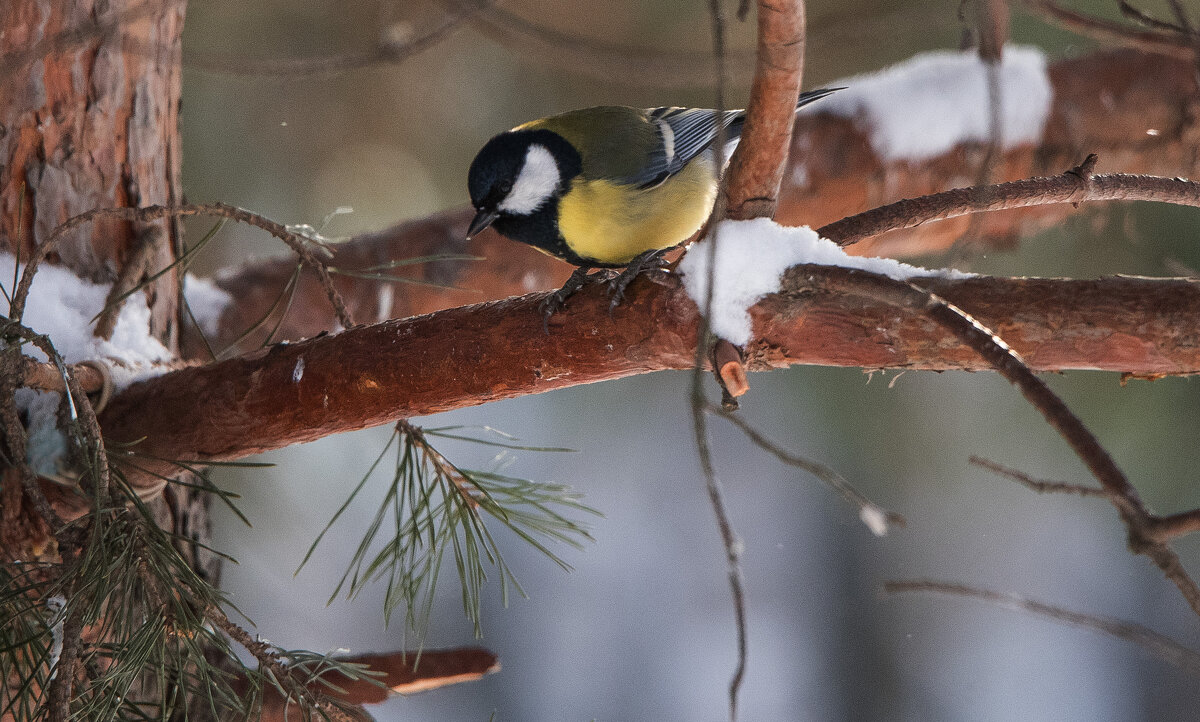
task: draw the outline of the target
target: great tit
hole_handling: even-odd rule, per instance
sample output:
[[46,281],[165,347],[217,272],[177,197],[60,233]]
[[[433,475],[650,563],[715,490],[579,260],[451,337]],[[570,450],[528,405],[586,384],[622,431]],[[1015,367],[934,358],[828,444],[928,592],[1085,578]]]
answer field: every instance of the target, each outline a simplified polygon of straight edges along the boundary
[[[717,115],[713,110],[675,107],[642,109],[620,106],[601,106],[572,111],[526,123],[492,138],[479,152],[469,168],[468,189],[476,214],[467,231],[467,239],[491,226],[508,238],[528,244],[579,267],[569,282],[545,304],[546,319],[582,286],[591,268],[627,268],[609,287],[614,308],[632,277],[645,268],[661,267],[661,254],[691,237],[707,221],[718,190],[712,146],[718,135]],[[731,151],[740,135],[745,118],[744,110],[729,110],[719,116]],[[841,88],[812,90],[799,95],[797,109],[822,98]]]

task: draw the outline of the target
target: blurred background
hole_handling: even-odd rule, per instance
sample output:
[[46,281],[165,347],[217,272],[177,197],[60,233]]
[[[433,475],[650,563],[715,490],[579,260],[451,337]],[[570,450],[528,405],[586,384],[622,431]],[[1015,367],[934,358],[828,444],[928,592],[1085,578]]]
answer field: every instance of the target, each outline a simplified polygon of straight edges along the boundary
[[[714,450],[736,529],[744,541],[751,657],[740,704],[744,720],[1194,720],[1200,699],[1197,680],[1129,643],[966,599],[882,593],[887,579],[935,578],[1020,594],[1082,612],[1136,621],[1200,649],[1196,617],[1149,561],[1129,555],[1117,516],[1105,502],[1039,495],[967,464],[973,453],[1045,478],[1091,483],[1082,467],[1016,392],[992,373],[863,373],[857,369],[797,368],[754,376],[741,414],[787,449],[833,465],[876,502],[907,517],[909,527],[876,539],[834,493],[753,446],[720,419],[711,421]],[[495,583],[485,591],[482,644],[500,655],[503,670],[480,681],[390,701],[371,710],[379,720],[724,720],[735,655],[734,621],[722,550],[692,442],[685,373],[662,373],[458,411],[415,423],[491,425],[532,444],[576,448],[574,454],[516,453],[512,475],[571,484],[604,517],[588,519],[595,541],[582,550],[557,549],[575,570],[568,574],[510,535],[498,535],[506,557],[530,597],[503,606]],[[355,208],[324,229],[331,237],[375,229],[465,203],[465,168],[492,134],[534,117],[600,103],[712,105],[713,87],[648,87],[653,78],[610,77],[540,63],[523,49],[496,43],[466,25],[413,59],[330,76],[279,78],[214,72],[199,60],[322,56],[372,47],[382,32],[401,38],[443,13],[439,3],[200,0],[189,5],[185,36],[184,179],[188,201],[233,203],[283,221],[315,224],[340,205]],[[381,474],[324,541],[308,567],[292,576],[308,546],[387,442],[388,428],[344,435],[266,455],[270,470],[217,470],[214,480],[239,494],[252,528],[217,509],[216,546],[241,561],[224,567],[224,586],[264,637],[286,648],[388,652],[412,644],[400,617],[384,626],[381,586],[325,606],[388,479]],[[1155,510],[1169,512],[1200,506],[1194,470],[1200,466],[1200,386],[1188,378],[1121,384],[1115,374],[1076,372],[1048,379],[1104,442]],[[1200,215],[1189,209],[1112,205],[1081,210],[1072,220],[1009,251],[964,259],[968,270],[994,274],[1087,277],[1108,274],[1174,275],[1180,266],[1200,269]],[[922,50],[959,47],[963,31],[955,1],[820,0],[808,3],[807,88],[888,65]],[[697,0],[546,2],[509,0],[504,9],[569,34],[628,45],[702,52],[710,48],[708,4]],[[283,254],[283,248],[253,229],[230,225],[193,268],[202,275],[256,256]],[[451,568],[446,570],[426,643],[435,648],[475,643]],[[1053,58],[1085,52],[1091,44],[1015,11],[1012,40],[1042,47]],[[441,440],[437,447],[466,468],[487,468],[495,450]],[[732,47],[752,47],[753,20],[729,26]],[[1200,570],[1200,540],[1184,539],[1176,546],[1194,573]],[[1115,17],[1115,2],[1088,0],[1071,6]],[[742,82],[726,91],[730,105],[743,103],[749,87]]]

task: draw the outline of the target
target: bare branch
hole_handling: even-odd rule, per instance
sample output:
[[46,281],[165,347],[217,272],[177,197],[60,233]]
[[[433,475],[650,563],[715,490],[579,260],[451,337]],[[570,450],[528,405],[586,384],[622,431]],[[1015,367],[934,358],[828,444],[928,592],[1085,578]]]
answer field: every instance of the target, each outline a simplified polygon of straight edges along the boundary
[[[848,503],[856,507],[860,517],[874,533],[881,536],[886,533],[888,524],[898,527],[906,527],[906,520],[902,515],[881,508],[851,485],[843,476],[830,466],[802,457],[790,453],[768,439],[739,416],[709,404],[706,409],[731,423],[744,433],[753,443],[774,456],[784,463],[803,470],[827,485],[841,496]],[[877,519],[884,520],[882,527],[869,521]]]
[[1039,493],[1059,493],[1074,494],[1079,496],[1107,498],[1110,494],[1104,489],[1063,482],[1055,482],[1036,479],[1025,473],[978,456],[973,455],[968,458],[970,463],[1014,480]]
[[27,261],[10,306],[10,316],[15,322],[21,319],[30,288],[39,263],[53,252],[60,241],[73,230],[100,218],[117,218],[129,221],[149,221],[167,217],[206,215],[228,218],[260,228],[283,241],[298,255],[304,264],[316,272],[338,319],[345,328],[353,327],[354,323],[331,279],[326,263],[320,259],[309,240],[290,230],[282,224],[255,213],[222,203],[173,206],[156,205],[139,208],[111,208],[95,209],[75,216],[60,224],[46,240],[39,244]]
[[[699,314],[685,292],[642,280],[631,285],[626,300],[612,317],[602,288],[585,288],[546,336],[541,333],[540,294],[452,309],[280,346],[244,357],[177,371],[131,386],[113,399],[103,414],[103,429],[115,441],[131,442],[146,437],[133,451],[179,460],[231,459],[345,431],[491,401],[658,370],[693,368]],[[981,277],[961,280],[929,279],[922,283],[1001,334],[1035,370],[1095,369],[1175,374],[1200,372],[1200,351],[1193,332],[1200,324],[1200,284],[1189,280],[1126,278],[1091,280],[1003,279]],[[799,266],[786,273],[782,290],[751,309],[756,340],[747,347],[747,367],[753,371],[799,364],[915,369],[988,369],[988,365],[949,334],[914,314],[829,287],[814,295],[809,278],[842,279],[853,272],[833,267]],[[305,360],[304,374],[293,377],[299,359]],[[541,338],[534,347],[523,340]]]
[[1133,643],[1161,659],[1190,674],[1200,676],[1200,653],[1181,645],[1174,640],[1141,625],[1106,617],[1081,613],[1012,594],[992,591],[961,584],[929,580],[914,580],[910,581],[889,581],[884,586],[884,590],[889,593],[921,592],[938,593],[959,597],[978,599],[1004,608],[1030,613],[1073,626],[1100,632],[1121,640]]
[[1146,52],[1166,55],[1182,60],[1192,60],[1193,50],[1178,38],[1162,32],[1137,29],[1118,23],[1076,12],[1062,7],[1052,0],[1023,0],[1023,4],[1034,14],[1055,24],[1084,36]]
[[1073,170],[1057,176],[1026,179],[982,188],[962,188],[885,205],[841,220],[817,229],[822,236],[846,246],[885,232],[976,213],[1044,205],[1119,200],[1153,201],[1200,207],[1200,183],[1177,178],[1120,174],[1099,175],[1081,174]]

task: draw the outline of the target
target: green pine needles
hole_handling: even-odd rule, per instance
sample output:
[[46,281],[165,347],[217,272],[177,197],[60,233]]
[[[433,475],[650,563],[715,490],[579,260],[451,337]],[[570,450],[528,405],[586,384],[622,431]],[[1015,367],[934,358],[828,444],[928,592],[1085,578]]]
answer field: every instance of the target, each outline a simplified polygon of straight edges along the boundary
[[478,637],[481,633],[480,614],[481,592],[490,570],[496,573],[505,605],[511,588],[524,596],[524,592],[503,557],[487,521],[501,525],[567,571],[571,567],[547,545],[557,541],[577,548],[591,538],[585,526],[565,515],[571,512],[598,514],[566,486],[536,482],[502,474],[503,464],[491,471],[461,469],[430,444],[430,437],[474,442],[505,449],[564,453],[570,449],[520,446],[513,438],[489,428],[480,429],[492,437],[466,435],[467,428],[458,426],[424,429],[400,420],[379,456],[309,549],[299,568],[303,567],[324,536],[355,499],[392,450],[391,479],[345,573],[330,596],[330,602],[344,590],[351,599],[371,582],[383,581],[387,586],[384,603],[385,620],[390,621],[393,612],[403,605],[406,624],[423,641],[445,557],[451,558],[460,580],[462,605]]

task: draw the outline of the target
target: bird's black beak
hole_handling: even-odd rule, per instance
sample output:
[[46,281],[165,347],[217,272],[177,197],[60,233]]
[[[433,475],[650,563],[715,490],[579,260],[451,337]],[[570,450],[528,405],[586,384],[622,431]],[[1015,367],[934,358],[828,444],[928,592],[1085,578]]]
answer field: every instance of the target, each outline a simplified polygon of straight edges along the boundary
[[490,226],[499,214],[497,210],[478,210],[469,227],[465,238],[469,240]]

